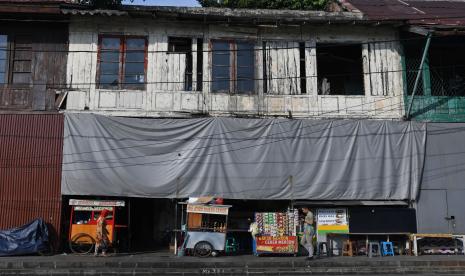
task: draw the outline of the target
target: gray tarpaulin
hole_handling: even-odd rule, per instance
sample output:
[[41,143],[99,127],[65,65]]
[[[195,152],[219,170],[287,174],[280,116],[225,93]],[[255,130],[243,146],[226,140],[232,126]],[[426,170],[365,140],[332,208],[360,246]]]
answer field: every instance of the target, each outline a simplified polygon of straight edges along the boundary
[[337,120],[339,121],[266,119],[212,118],[186,119],[152,119],[109,117],[87,114],[66,114],[62,187],[63,195],[95,195],[167,198],[179,198],[210,195],[236,199],[300,199],[323,200],[405,200],[415,198],[418,192],[424,158],[426,130],[424,124],[412,122]]

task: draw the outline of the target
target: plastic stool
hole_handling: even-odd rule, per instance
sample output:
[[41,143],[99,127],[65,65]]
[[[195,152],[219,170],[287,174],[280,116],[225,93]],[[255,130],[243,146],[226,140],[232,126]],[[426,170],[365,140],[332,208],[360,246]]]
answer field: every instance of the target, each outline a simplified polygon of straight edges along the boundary
[[342,256],[353,256],[353,244],[352,242],[347,240],[343,242],[342,251]]
[[394,256],[394,247],[392,242],[382,242],[382,252],[383,256]]
[[380,244],[377,242],[369,242],[369,244],[368,257],[381,256],[381,251]]
[[328,246],[328,242],[318,242],[317,249],[317,254],[319,257],[323,255],[322,253],[323,251],[323,247],[325,251],[326,252],[326,256],[328,257],[332,256],[329,254],[331,254]]

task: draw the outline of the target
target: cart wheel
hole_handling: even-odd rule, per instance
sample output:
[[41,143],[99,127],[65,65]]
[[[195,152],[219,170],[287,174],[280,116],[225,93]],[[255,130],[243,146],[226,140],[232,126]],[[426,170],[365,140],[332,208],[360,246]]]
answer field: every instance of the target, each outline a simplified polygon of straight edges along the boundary
[[194,247],[194,252],[195,256],[202,257],[207,257],[211,255],[214,249],[212,245],[209,242],[205,241],[199,241]]
[[69,242],[69,246],[72,252],[78,254],[87,254],[91,252],[94,247],[95,243],[95,240],[89,235],[85,233],[81,233],[74,236],[73,236]]

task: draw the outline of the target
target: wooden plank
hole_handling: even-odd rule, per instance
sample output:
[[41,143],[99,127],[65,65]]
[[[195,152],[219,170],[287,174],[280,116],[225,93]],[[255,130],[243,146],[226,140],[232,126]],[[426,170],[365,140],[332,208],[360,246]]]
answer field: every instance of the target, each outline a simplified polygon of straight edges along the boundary
[[254,66],[255,66],[254,75],[255,80],[254,83],[254,90],[256,97],[256,109],[259,114],[262,112],[263,108],[263,98],[264,100],[263,93],[263,82],[264,84],[263,75],[263,45],[261,41],[258,41],[254,46],[255,52],[255,56],[254,54],[255,59]]
[[370,64],[369,48],[368,44],[362,44],[362,63],[364,75],[364,85],[365,95],[373,95],[373,88],[371,87],[371,83]]
[[369,74],[371,79],[372,85],[372,95],[375,96],[379,95],[379,87],[378,82],[379,84],[377,72],[379,71],[377,62],[376,53],[376,44],[374,43],[370,43],[369,46],[369,50],[370,60],[369,58],[370,64],[370,70]]
[[292,64],[291,68],[292,72],[289,73],[289,75],[293,84],[293,93],[290,94],[300,94],[301,92],[300,86],[301,82],[300,77],[300,54],[299,43],[297,42],[292,42],[292,47],[293,47],[291,51],[292,53]]
[[305,44],[306,49],[305,49],[306,79],[307,80],[306,89],[307,94],[313,96],[317,96],[318,92],[317,75],[317,71],[316,48],[316,44],[315,40],[311,40],[313,41],[306,41]]
[[192,51],[192,91],[197,91],[197,54],[198,56],[197,49],[197,38],[193,38],[192,41],[191,47]]

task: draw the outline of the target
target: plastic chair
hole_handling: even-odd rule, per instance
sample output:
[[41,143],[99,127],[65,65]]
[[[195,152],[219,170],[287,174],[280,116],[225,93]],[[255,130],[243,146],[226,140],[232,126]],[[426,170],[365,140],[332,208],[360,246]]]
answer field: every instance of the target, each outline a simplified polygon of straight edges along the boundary
[[237,253],[239,249],[239,245],[236,241],[234,237],[228,237],[226,241],[225,252],[228,253]]
[[377,242],[369,242],[369,246],[368,255],[369,258],[376,256],[381,256],[381,251],[380,244]]
[[394,256],[394,247],[392,242],[382,242],[382,252],[383,256]]
[[352,242],[348,240],[343,242],[342,251],[342,256],[353,256],[353,242]]

